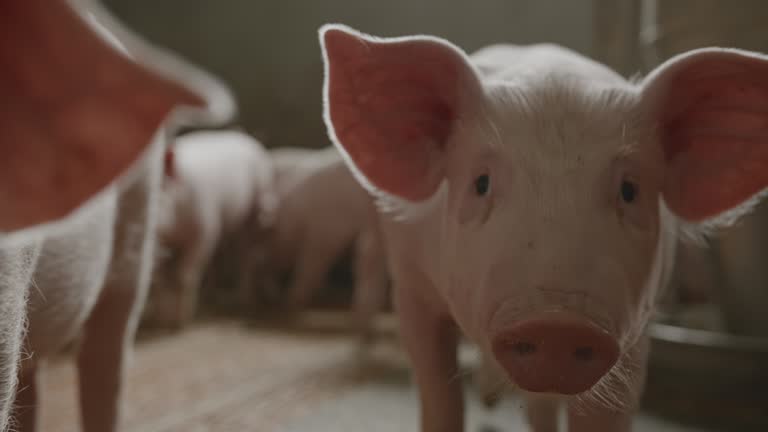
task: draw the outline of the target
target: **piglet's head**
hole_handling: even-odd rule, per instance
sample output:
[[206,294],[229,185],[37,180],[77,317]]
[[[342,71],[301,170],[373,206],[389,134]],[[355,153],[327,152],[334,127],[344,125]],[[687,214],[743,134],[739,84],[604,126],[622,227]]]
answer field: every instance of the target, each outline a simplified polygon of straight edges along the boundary
[[432,257],[418,257],[465,333],[493,355],[512,381],[528,391],[575,395],[630,382],[634,353],[667,270],[665,247],[679,218],[696,225],[743,207],[768,184],[768,62],[762,57],[737,51],[703,50],[672,59],[657,69],[640,85],[630,83],[601,66],[563,51],[545,51],[559,57],[556,68],[530,50],[526,54],[537,66],[510,64],[505,82],[482,76],[463,52],[448,42],[430,37],[378,39],[335,24],[320,30],[326,69],[325,118],[331,137],[362,184],[374,195],[390,203],[405,216],[402,223],[425,223],[423,243],[416,250],[430,250]]

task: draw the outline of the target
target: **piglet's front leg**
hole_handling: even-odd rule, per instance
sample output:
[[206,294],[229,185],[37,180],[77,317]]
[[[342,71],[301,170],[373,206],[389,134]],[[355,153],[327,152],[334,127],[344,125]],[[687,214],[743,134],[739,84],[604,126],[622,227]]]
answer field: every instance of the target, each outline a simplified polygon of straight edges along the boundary
[[534,395],[527,395],[525,411],[527,420],[529,424],[531,432],[558,432],[558,412],[559,404],[557,400],[546,396]]
[[174,326],[179,329],[186,327],[194,318],[198,307],[201,285],[205,272],[208,267],[214,252],[214,243],[211,239],[210,234],[205,234],[199,242],[192,247],[183,251],[179,261],[176,276],[177,303],[174,315]]
[[[84,432],[114,432],[119,431],[125,371],[142,309],[148,292],[153,262],[156,226],[155,212],[156,202],[154,195],[159,185],[158,166],[121,194],[115,232],[113,255],[104,289],[86,324],[77,360],[79,375],[82,424]],[[154,163],[161,158],[149,158]]]
[[569,432],[603,431],[608,432],[629,432],[631,429],[631,415],[626,413],[605,409],[596,410],[587,414],[580,412],[569,407],[568,416]]
[[375,335],[374,327],[376,315],[386,302],[387,298],[387,267],[384,248],[381,236],[377,227],[373,226],[362,231],[356,240],[355,263],[355,278],[353,316],[353,324],[354,330],[358,335],[361,346],[367,346],[374,341]]
[[395,279],[395,304],[399,317],[401,338],[410,357],[412,368],[419,393],[421,413],[420,418],[421,432],[464,432],[464,405],[461,380],[458,373],[457,348],[457,333],[452,321],[421,296],[429,282],[422,278],[409,277]]
[[649,345],[648,337],[643,337],[627,354],[623,361],[627,380],[612,386],[613,390],[611,398],[615,400],[617,407],[611,407],[594,402],[572,402],[568,404],[568,432],[589,432],[593,431],[608,432],[630,432],[632,428],[632,418],[638,406],[645,382],[646,374],[646,367]]

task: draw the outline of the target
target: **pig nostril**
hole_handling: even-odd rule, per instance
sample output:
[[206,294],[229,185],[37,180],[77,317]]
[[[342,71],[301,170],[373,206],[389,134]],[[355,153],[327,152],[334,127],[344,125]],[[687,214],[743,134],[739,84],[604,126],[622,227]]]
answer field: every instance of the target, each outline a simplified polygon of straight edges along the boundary
[[591,361],[594,355],[594,349],[590,347],[577,347],[573,352],[573,357],[578,360],[586,362]]
[[528,355],[533,353],[536,351],[536,347],[534,344],[526,342],[517,342],[512,345],[513,350],[519,355]]

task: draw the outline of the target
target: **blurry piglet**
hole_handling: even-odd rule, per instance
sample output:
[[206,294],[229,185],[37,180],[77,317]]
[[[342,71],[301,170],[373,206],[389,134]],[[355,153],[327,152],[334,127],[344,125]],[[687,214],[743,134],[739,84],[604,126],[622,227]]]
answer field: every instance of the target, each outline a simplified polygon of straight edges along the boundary
[[234,238],[241,269],[236,294],[246,296],[252,287],[251,272],[257,264],[256,258],[259,236],[263,236],[273,222],[277,203],[273,182],[273,170],[270,156],[262,144],[244,132],[236,130],[211,130],[194,132],[179,136],[166,152],[165,165],[165,177],[162,188],[158,232],[159,246],[167,251],[171,259],[161,260],[151,297],[152,310],[147,310],[148,320],[152,324],[174,328],[185,327],[193,317],[197,309],[201,281],[222,238],[229,236]]
[[[421,403],[421,429],[426,432],[463,431],[463,400],[456,356],[458,329],[495,361],[507,380],[531,395],[557,395],[567,404],[569,431],[628,431],[643,386],[648,343],[644,333],[656,300],[670,275],[676,238],[682,231],[692,234],[732,222],[751,207],[768,182],[768,60],[763,55],[731,49],[700,49],[672,58],[639,82],[629,82],[609,69],[564,48],[547,44],[527,46],[492,45],[469,56],[445,40],[426,36],[375,38],[340,25],[326,25],[319,30],[325,65],[324,112],[329,134],[358,180],[383,207],[382,228],[388,249],[401,335],[411,359]],[[529,398],[528,417],[534,431],[556,430],[553,397]]]
[[78,340],[76,357],[83,432],[115,432],[119,427],[124,373],[149,281],[154,245],[157,199],[165,140],[179,124],[224,122],[233,113],[234,103],[228,91],[216,80],[196,68],[152,48],[118,25],[97,3],[84,0],[25,0],[0,3],[0,84],[3,93],[0,112],[0,368],[0,429],[36,431],[41,376],[38,372],[45,359]]
[[336,148],[331,146],[322,149],[282,148],[271,150],[275,172],[275,182],[279,203],[270,251],[275,272],[293,271],[288,289],[290,305],[296,309],[305,307],[327,281],[330,270],[346,249],[353,248],[354,299],[353,314],[354,326],[365,340],[371,335],[373,317],[386,301],[388,279],[385,251],[379,229],[377,213],[364,189],[358,184]]

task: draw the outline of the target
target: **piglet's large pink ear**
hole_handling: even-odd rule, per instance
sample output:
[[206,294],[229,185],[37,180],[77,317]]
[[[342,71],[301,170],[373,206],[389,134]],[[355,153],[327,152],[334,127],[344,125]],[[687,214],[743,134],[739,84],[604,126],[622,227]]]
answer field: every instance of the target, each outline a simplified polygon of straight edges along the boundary
[[672,59],[659,67],[649,76],[643,92],[644,99],[650,104],[667,159],[667,169],[663,195],[670,209],[684,219],[693,222],[715,217],[744,203],[768,186],[768,58],[744,51],[710,48],[692,51]]
[[325,120],[332,140],[348,158],[354,171],[361,175],[364,185],[410,201],[422,201],[435,192],[444,176],[444,155],[447,141],[453,130],[454,125],[471,93],[480,87],[474,71],[460,50],[444,41],[428,37],[378,39],[361,34],[345,26],[327,25],[320,28],[320,38],[326,67],[324,92],[325,104]]
[[161,124],[176,105],[203,107],[206,103],[203,98],[186,88],[143,67],[111,46],[63,0],[12,0],[0,2],[0,231],[13,231],[64,217],[123,173],[146,149]]

